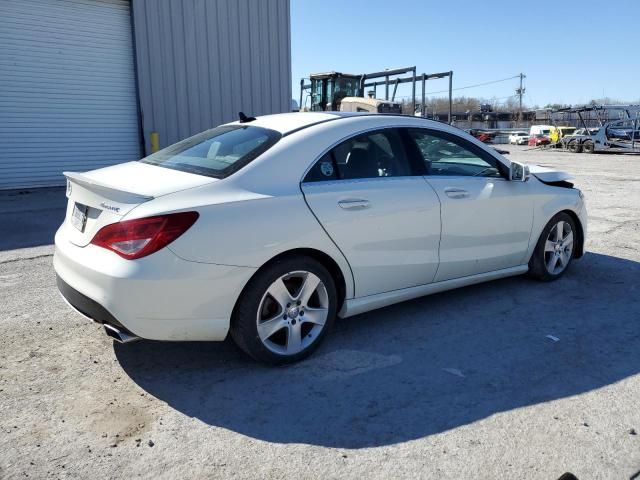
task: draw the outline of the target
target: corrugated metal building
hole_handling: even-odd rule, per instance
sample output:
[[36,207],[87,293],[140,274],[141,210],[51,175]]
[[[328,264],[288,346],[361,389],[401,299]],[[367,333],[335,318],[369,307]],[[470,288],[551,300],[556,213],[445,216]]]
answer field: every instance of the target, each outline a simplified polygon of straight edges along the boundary
[[150,151],[150,132],[158,132],[162,147],[190,135],[235,118],[240,110],[256,115],[290,110],[291,94],[290,24],[289,0],[0,0],[0,184],[0,189],[57,185],[63,183],[62,170],[83,171],[140,158]]

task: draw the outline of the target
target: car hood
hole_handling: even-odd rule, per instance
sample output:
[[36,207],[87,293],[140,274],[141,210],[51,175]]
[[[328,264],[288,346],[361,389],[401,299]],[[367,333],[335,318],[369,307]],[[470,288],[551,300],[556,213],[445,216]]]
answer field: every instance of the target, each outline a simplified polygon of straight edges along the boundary
[[529,165],[530,173],[535,176],[539,179],[544,182],[554,182],[565,181],[570,179],[573,177],[569,173],[538,165]]

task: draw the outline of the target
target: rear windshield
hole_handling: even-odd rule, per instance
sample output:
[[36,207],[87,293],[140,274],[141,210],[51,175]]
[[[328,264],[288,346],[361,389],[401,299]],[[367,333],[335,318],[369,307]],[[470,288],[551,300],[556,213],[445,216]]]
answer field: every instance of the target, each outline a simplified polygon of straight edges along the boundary
[[281,134],[275,131],[259,127],[235,125],[217,127],[188,138],[155,153],[139,161],[160,166],[186,172],[199,174],[216,178],[224,178],[235,172],[266,151],[281,138]]

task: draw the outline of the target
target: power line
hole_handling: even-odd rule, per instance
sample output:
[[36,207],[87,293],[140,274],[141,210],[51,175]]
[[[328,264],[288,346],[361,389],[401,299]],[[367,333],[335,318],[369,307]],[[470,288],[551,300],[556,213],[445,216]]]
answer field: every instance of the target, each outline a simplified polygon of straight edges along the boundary
[[[518,78],[520,78],[520,75],[512,76],[512,77],[481,83],[452,89],[455,91],[468,89],[498,83]],[[447,93],[450,91],[448,90],[435,91],[431,92],[425,92],[425,95],[428,95],[442,93]]]

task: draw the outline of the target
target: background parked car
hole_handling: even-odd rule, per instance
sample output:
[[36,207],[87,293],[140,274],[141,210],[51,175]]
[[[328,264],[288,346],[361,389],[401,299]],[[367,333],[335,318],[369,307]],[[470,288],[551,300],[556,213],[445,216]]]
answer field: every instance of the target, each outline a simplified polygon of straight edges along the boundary
[[529,134],[527,132],[521,131],[523,132],[513,132],[513,133],[509,135],[509,144],[520,145],[526,145],[528,142],[529,138]]
[[528,140],[528,145],[531,146],[535,146],[548,145],[550,144],[550,140],[548,136],[538,133],[540,134],[531,135]]
[[471,129],[467,132],[476,138],[480,141],[484,143],[491,143],[496,136],[496,132],[475,129]]
[[551,128],[550,135],[550,142],[552,145],[561,146],[562,139],[566,136],[572,135],[576,131],[576,127],[568,126],[555,126]]
[[530,127],[528,145],[531,146],[548,145],[550,142],[550,133],[553,126],[549,125],[534,125]]
[[[565,148],[574,153],[579,153],[583,150],[584,142],[592,142],[592,137],[598,134],[599,128],[581,128],[576,130],[573,134],[565,136],[561,139],[561,144],[563,148]],[[588,143],[587,148],[591,147],[593,143]]]

